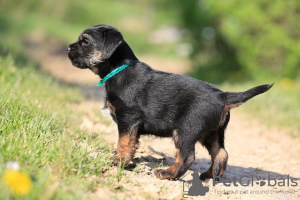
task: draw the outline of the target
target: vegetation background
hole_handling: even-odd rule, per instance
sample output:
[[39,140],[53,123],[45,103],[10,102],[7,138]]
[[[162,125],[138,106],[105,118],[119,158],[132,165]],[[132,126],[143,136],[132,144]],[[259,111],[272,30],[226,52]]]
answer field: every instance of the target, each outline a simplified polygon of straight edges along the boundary
[[[271,126],[285,127],[293,138],[299,138],[300,124],[300,20],[300,4],[299,0],[279,1],[255,0],[249,1],[229,0],[225,1],[209,0],[170,1],[164,0],[113,0],[45,0],[41,1],[27,0],[0,0],[0,170],[0,176],[5,168],[5,162],[12,160],[18,161],[40,186],[35,188],[28,198],[37,199],[44,197],[49,199],[76,198],[87,198],[82,191],[92,191],[100,182],[115,188],[119,187],[115,182],[121,177],[121,172],[104,183],[91,177],[88,185],[80,185],[80,179],[85,177],[87,173],[95,175],[110,165],[109,147],[101,139],[101,135],[95,136],[78,130],[76,116],[81,115],[67,106],[71,102],[81,102],[85,99],[75,85],[59,82],[40,70],[38,63],[33,62],[28,52],[32,45],[27,40],[37,33],[44,35],[43,44],[51,48],[49,41],[53,39],[66,49],[67,45],[75,41],[82,30],[92,25],[107,24],[118,28],[137,55],[188,61],[193,66],[188,74],[196,78],[216,84],[225,90],[239,91],[259,84],[275,82],[274,88],[261,98],[255,99],[256,103],[249,105],[251,112],[247,114],[259,113],[260,119]],[[102,152],[103,160],[90,160],[84,157],[93,151]],[[0,186],[0,198],[6,199],[13,198],[10,194]],[[88,150],[82,145],[78,145],[84,141],[94,147]],[[59,147],[66,142],[74,145],[69,149]],[[78,171],[73,170],[78,165],[85,166]],[[55,186],[59,179],[63,187],[59,188]],[[75,192],[75,185],[83,189]]]
[[[236,0],[229,0],[225,2],[220,2],[213,0],[192,0],[187,2],[177,1],[171,3],[165,0],[145,1],[128,0],[124,1],[100,1],[92,0],[88,2],[80,0],[49,1],[45,0],[39,2],[27,0],[23,1],[18,0],[6,1],[1,0],[0,4],[1,8],[1,26],[2,38],[8,32],[10,37],[5,39],[17,43],[28,34],[34,30],[38,29],[50,36],[54,36],[66,44],[72,42],[85,27],[101,23],[117,27],[124,33],[125,37],[132,45],[137,54],[144,54],[148,53],[165,56],[189,55],[196,69],[195,74],[203,79],[221,83],[228,80],[233,81],[251,79],[267,79],[286,78],[295,79],[299,77],[299,68],[300,32],[299,28],[300,24],[298,19],[300,3],[295,0],[285,2],[276,0],[271,3],[265,0],[256,0],[249,2],[243,2]],[[171,39],[162,42],[153,34],[153,30],[160,29],[173,26],[169,31]]]

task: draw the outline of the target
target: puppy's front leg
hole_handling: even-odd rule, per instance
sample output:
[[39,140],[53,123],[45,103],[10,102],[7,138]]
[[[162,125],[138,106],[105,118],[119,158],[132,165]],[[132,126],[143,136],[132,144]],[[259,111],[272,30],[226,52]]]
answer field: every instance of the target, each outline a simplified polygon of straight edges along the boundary
[[127,164],[133,159],[134,155],[139,143],[138,127],[137,125],[129,129],[128,131],[121,131],[119,128],[119,138],[117,150],[117,154],[114,159],[112,164],[114,165],[118,165],[118,163]]

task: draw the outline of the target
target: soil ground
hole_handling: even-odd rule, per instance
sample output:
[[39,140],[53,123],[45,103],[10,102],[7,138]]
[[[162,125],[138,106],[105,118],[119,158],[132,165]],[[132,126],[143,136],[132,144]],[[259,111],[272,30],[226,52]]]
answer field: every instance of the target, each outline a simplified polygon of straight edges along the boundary
[[[199,183],[199,179],[193,179],[193,173],[203,173],[210,167],[210,157],[207,151],[199,143],[196,147],[196,160],[184,177],[176,181],[162,180],[157,179],[154,174],[154,168],[170,166],[174,161],[175,149],[173,141],[167,138],[141,137],[140,146],[131,165],[124,172],[128,178],[122,180],[123,190],[115,192],[105,188],[100,188],[90,194],[91,198],[100,199],[109,199],[117,196],[118,199],[182,199],[186,197],[190,199],[300,199],[300,143],[299,138],[291,138],[284,128],[280,129],[267,126],[259,120],[249,117],[246,113],[242,113],[236,109],[231,112],[231,119],[227,129],[225,145],[229,156],[227,169],[219,183],[214,184],[212,179]],[[31,47],[29,52],[32,58],[40,64],[42,69],[50,73],[60,81],[78,84],[87,100],[79,104],[69,104],[72,108],[84,113],[80,127],[96,133],[105,131],[104,137],[112,146],[116,147],[118,136],[116,123],[103,123],[103,119],[94,114],[96,110],[100,110],[103,106],[104,89],[95,86],[99,80],[91,71],[78,69],[72,66],[66,55],[65,47],[54,41],[49,41],[48,45],[43,46],[39,43],[38,34],[33,36],[34,40],[28,39],[27,44]],[[167,60],[154,58],[150,56],[146,56],[139,59],[157,69],[177,73],[184,73],[190,69],[188,62],[180,60]],[[198,196],[187,195],[187,190],[197,187],[203,192]],[[111,167],[102,178],[108,174],[117,172],[117,167]]]

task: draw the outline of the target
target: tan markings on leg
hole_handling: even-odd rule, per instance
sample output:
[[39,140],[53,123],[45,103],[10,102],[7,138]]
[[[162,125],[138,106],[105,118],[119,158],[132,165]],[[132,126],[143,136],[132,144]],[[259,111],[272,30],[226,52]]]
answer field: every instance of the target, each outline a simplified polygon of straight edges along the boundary
[[[210,169],[211,170],[210,173],[212,176],[217,175],[222,175],[226,168],[227,161],[228,157],[228,155],[225,149],[220,147],[217,141],[216,140],[211,150],[211,153],[212,165]],[[217,173],[219,174],[214,174]],[[215,169],[215,173],[214,171]]]
[[226,168],[228,157],[228,155],[225,149],[220,147],[216,140],[212,147],[209,151],[209,152],[211,156],[212,163],[208,171],[201,174],[200,179],[205,180],[203,179],[211,178],[214,176],[221,176],[225,170]]
[[226,149],[221,148],[217,154],[216,157],[216,159],[225,160],[227,159],[227,155],[228,156],[226,151],[224,150]]
[[139,137],[137,136],[138,128],[136,125],[131,131],[124,133],[120,134],[119,140],[118,143],[117,155],[113,162],[115,162],[117,163],[121,161],[121,162],[126,164],[130,162],[132,159],[138,146],[139,142]]
[[176,155],[176,159],[173,165],[166,170],[166,172],[168,172],[172,174],[174,174],[178,171],[180,166],[183,164],[183,160],[181,156],[180,157],[179,149],[177,149]]
[[[169,179],[173,180],[180,177],[181,176],[186,172],[195,159],[195,154],[193,154],[189,156],[185,160],[181,157],[179,149],[177,151],[176,159],[173,165],[168,168],[169,169],[163,170],[161,169],[155,170],[155,174],[157,177],[158,178],[162,180],[165,179]],[[186,169],[181,169],[183,165],[184,165],[187,164]],[[180,169],[185,171],[181,171],[180,173]]]
[[212,157],[215,158],[215,157],[218,153],[221,147],[220,146],[217,141],[217,139],[216,139],[213,144],[212,148],[211,148],[210,152],[209,152]]
[[215,163],[219,165],[218,167],[219,169],[219,174],[216,175],[222,175],[223,173],[226,169],[228,157],[228,155],[225,149],[221,148],[217,154],[215,159]]
[[162,180],[165,179],[172,179],[176,178],[180,167],[183,165],[183,160],[181,156],[180,157],[179,149],[177,149],[176,158],[176,159],[173,165],[168,168],[169,169],[163,170],[161,169],[155,170],[155,174],[157,177],[158,178]]
[[185,158],[181,156],[180,151],[179,147],[178,149],[179,136],[177,131],[175,129],[173,132],[173,138],[176,148],[177,149],[175,162],[169,168],[165,170],[159,169],[154,171],[156,177],[163,180],[164,179],[174,179],[178,178],[184,174],[188,169],[195,159],[195,156],[194,151],[192,154]]
[[225,106],[222,112],[221,117],[219,124],[219,126],[223,126],[226,120],[226,118],[230,109],[237,107],[242,104],[240,103],[235,103],[237,104],[233,104],[227,105]]
[[[213,176],[213,167],[215,164],[215,158],[218,153],[218,152],[220,148],[218,143],[216,142],[214,142],[214,143],[210,150],[209,149],[209,153],[211,156],[211,160],[212,162],[210,167],[205,173],[201,174],[203,176],[205,176],[205,178],[203,179],[210,178]],[[201,177],[200,175],[200,179],[201,179]]]

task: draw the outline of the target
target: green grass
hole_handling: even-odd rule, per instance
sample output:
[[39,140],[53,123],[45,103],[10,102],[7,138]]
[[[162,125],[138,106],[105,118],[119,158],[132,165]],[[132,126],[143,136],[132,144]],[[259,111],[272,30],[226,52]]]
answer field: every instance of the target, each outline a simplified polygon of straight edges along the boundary
[[[9,161],[15,161],[19,163],[22,171],[28,174],[32,177],[34,185],[33,189],[29,196],[19,199],[89,199],[86,192],[93,191],[98,186],[113,188],[118,188],[118,180],[122,179],[122,168],[119,168],[118,174],[106,178],[102,178],[103,172],[110,168],[111,162],[110,158],[111,156],[109,147],[106,142],[101,139],[101,133],[97,134],[79,130],[79,125],[81,122],[80,113],[77,113],[68,108],[69,103],[75,104],[80,103],[83,99],[79,91],[75,87],[58,83],[48,76],[39,71],[36,65],[28,63],[24,64],[15,62],[16,58],[10,55],[1,55],[0,60],[0,170],[0,178],[5,168],[5,164]],[[0,180],[0,199],[12,199],[14,198]]]

